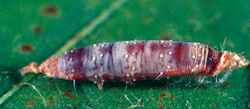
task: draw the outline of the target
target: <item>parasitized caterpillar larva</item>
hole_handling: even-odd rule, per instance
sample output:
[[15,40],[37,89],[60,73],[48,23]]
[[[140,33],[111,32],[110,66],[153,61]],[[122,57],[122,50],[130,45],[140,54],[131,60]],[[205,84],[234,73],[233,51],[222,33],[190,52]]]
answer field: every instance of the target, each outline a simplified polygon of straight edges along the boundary
[[89,46],[72,50],[60,56],[53,56],[51,57],[41,64],[33,62],[29,65],[25,67],[20,70],[21,74],[23,75],[28,72],[32,72],[39,73],[41,72],[50,77],[67,79],[74,80],[78,80],[83,79],[90,80],[98,84],[98,87],[101,91],[103,88],[103,82],[106,81],[114,80],[114,79],[130,83],[136,80],[155,79],[159,77],[166,77],[187,75],[191,74],[199,76],[214,76],[221,72],[230,72],[234,69],[247,66],[250,62],[242,56],[236,53],[229,51],[225,51],[221,53],[215,50],[211,47],[207,45],[202,44],[193,42],[177,42],[170,40],[155,40],[147,41],[141,40],[143,41],[123,41],[111,43],[104,43],[96,44]]

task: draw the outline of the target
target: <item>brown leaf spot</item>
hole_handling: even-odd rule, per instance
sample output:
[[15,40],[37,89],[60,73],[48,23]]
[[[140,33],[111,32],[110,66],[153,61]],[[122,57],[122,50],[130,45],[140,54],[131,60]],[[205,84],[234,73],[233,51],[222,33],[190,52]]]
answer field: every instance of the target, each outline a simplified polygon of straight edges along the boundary
[[54,17],[55,18],[59,16],[60,16],[61,12],[60,14],[60,10],[57,6],[53,5],[48,5],[46,6],[42,6],[40,10],[42,13],[42,15],[47,16]]
[[209,104],[209,107],[215,109],[217,109],[219,107],[216,105]]
[[164,109],[165,106],[163,104],[159,104],[158,107],[160,109]]
[[78,98],[71,94],[71,90],[70,89],[66,89],[66,94],[62,94],[64,95],[62,96],[69,97],[75,100],[80,100]]
[[166,93],[161,93],[158,97],[162,102],[163,98],[164,97],[166,96]]
[[58,10],[56,6],[47,6],[43,11],[45,14],[54,15],[58,12]]
[[48,98],[50,99],[46,100],[46,104],[48,105],[53,103],[57,100],[54,98]]
[[198,89],[203,89],[205,87],[201,86],[198,86]]
[[26,102],[25,105],[27,107],[34,107],[34,104],[30,102]]
[[171,40],[172,39],[170,35],[163,34],[165,35],[160,36],[159,40]]
[[34,51],[33,46],[30,44],[24,44],[20,46],[21,52],[26,53],[30,53]]
[[49,81],[50,84],[54,84],[54,81],[52,80]]
[[167,92],[163,93],[162,93],[158,96],[159,100],[161,100],[162,102],[163,98],[163,97],[172,98],[171,94]]
[[40,26],[34,26],[32,29],[32,31],[36,34],[41,34],[43,32],[43,28]]
[[217,105],[213,105],[213,108],[216,109],[219,107]]
[[230,83],[226,82],[225,82],[220,85],[220,86],[224,88],[226,88],[230,86]]

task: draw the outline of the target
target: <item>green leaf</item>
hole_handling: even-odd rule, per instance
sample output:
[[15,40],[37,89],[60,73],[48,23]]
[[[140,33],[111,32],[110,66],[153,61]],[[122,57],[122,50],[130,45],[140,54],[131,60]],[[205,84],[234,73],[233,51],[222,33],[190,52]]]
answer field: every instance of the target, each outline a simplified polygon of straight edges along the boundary
[[[194,42],[202,43],[220,49],[221,45],[227,36],[224,50],[228,50],[240,53],[245,52],[244,56],[249,55],[250,40],[249,5],[249,1],[246,0],[229,2],[225,0],[216,1],[208,0],[195,0],[191,1],[181,0],[158,0],[154,1],[146,0],[129,1],[125,0],[62,0],[45,0],[41,1],[37,0],[0,0],[0,13],[1,17],[0,22],[0,56],[2,57],[0,63],[0,102],[4,102],[0,108],[112,108],[213,108],[247,108],[249,101],[249,94],[247,78],[249,74],[249,70],[243,69],[235,70],[222,86],[216,87],[188,87],[184,81],[178,83],[178,78],[163,79],[158,81],[138,81],[133,85],[127,85],[122,82],[108,82],[104,83],[104,91],[100,91],[96,85],[89,81],[77,81],[75,89],[72,80],[55,79],[41,75],[27,74],[24,78],[20,76],[18,70],[31,62],[42,62],[52,55],[59,55],[63,52],[73,49],[97,43],[130,40],[152,40],[171,39],[175,41]],[[36,87],[20,84],[27,82]],[[42,97],[46,100],[47,106],[44,104]],[[40,91],[42,98],[40,95],[36,90]]]

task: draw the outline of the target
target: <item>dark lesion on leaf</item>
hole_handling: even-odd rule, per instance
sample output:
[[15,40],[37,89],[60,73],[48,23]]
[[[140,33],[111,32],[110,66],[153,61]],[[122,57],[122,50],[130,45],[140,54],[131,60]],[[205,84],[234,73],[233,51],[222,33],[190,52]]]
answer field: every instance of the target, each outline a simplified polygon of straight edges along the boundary
[[79,99],[70,93],[73,92],[69,89],[66,89],[66,94],[62,94],[64,95],[62,96],[69,97],[75,100],[79,100]]
[[230,83],[226,82],[225,82],[220,85],[220,86],[224,88],[226,88],[230,86]]
[[162,101],[164,97],[171,98],[172,98],[171,94],[166,92],[163,92],[165,93],[161,93],[158,97],[160,101],[161,100]]
[[167,34],[164,34],[160,36],[159,40],[172,40],[172,37],[171,36]]
[[32,102],[27,102],[26,101],[25,106],[30,108],[34,107],[34,104],[35,100],[30,101]]
[[162,93],[158,96],[159,100],[161,100],[162,102],[163,98],[164,96],[165,98],[166,94],[167,93]]
[[55,5],[48,5],[46,6],[41,6],[40,11],[43,16],[49,16],[55,18],[59,17],[61,13],[61,11],[59,7]]
[[161,93],[159,96],[158,94],[158,98],[160,101],[164,101],[163,98],[169,98],[169,102],[172,102],[170,101],[174,100],[174,96],[173,96],[168,92],[165,92]]
[[46,104],[49,105],[49,104],[53,104],[56,100],[55,98],[48,98],[50,99],[46,100]]
[[41,26],[37,26],[37,25],[33,27],[32,30],[35,34],[41,34],[43,32],[43,28]]
[[22,44],[20,47],[20,51],[24,53],[30,53],[34,52],[34,49],[32,45],[30,44]]
[[165,106],[162,104],[158,104],[158,109],[164,109]]

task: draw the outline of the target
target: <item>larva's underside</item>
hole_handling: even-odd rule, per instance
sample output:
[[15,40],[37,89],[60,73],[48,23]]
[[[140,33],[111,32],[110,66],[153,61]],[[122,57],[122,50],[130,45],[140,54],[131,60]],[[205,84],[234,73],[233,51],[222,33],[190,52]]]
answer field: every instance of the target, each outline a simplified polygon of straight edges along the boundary
[[154,40],[150,41],[123,41],[111,43],[104,43],[96,44],[82,48],[72,50],[60,56],[54,56],[50,58],[41,64],[34,63],[34,62],[20,70],[23,75],[27,72],[33,72],[37,73],[41,72],[45,74],[50,77],[60,78],[74,80],[85,79],[93,81],[98,84],[99,89],[103,89],[102,85],[104,81],[116,79],[127,82],[131,82],[134,80],[155,79],[157,77],[166,77],[186,75],[190,74],[202,76],[213,76],[222,71],[224,72],[228,72],[241,67],[248,65],[249,61],[242,56],[238,54],[229,51],[225,51],[221,53],[206,45],[198,43],[192,43],[178,42],[163,40]]

